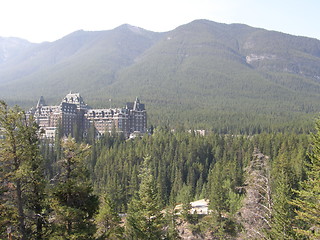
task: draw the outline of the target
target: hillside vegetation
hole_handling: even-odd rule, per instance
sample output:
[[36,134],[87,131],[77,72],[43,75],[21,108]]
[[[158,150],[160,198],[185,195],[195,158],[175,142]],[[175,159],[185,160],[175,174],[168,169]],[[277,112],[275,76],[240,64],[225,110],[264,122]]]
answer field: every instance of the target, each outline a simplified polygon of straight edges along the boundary
[[20,54],[15,54],[0,63],[0,97],[11,104],[18,104],[27,107],[34,105],[40,95],[44,95],[49,104],[57,104],[69,90],[80,92],[90,106],[104,106],[111,97],[114,106],[120,106],[138,96],[146,105],[149,116],[149,123],[157,125],[168,124],[175,126],[182,124],[188,127],[207,128],[222,132],[237,132],[256,133],[264,130],[269,131],[287,130],[308,131],[315,115],[320,111],[320,40],[294,36],[238,24],[223,24],[205,20],[197,20],[168,32],[156,33],[128,25],[123,25],[112,30],[96,32],[77,31],[55,42],[38,44],[29,44],[27,48],[22,41]]

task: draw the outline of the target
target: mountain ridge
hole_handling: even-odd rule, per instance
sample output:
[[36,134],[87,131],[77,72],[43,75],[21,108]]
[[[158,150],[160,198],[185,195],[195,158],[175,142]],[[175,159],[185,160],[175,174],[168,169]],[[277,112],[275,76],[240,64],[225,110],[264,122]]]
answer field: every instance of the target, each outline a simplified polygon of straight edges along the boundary
[[[186,122],[191,125],[207,127],[220,120],[215,114],[223,116],[225,124],[238,125],[237,120],[239,116],[245,115],[243,122],[261,118],[263,122],[271,124],[272,119],[285,127],[284,119],[293,122],[313,118],[320,108],[320,40],[294,36],[278,32],[255,28],[242,24],[223,24],[205,20],[195,20],[167,32],[157,33],[126,24],[110,30],[96,32],[76,31],[54,42],[33,45],[5,64],[0,64],[0,97],[8,101],[22,103],[36,101],[35,96],[44,95],[49,102],[58,102],[70,89],[81,93],[91,106],[102,106],[107,99],[112,98],[114,104],[120,104],[137,96],[144,100],[148,108],[151,121],[158,124],[165,122],[178,123],[181,118],[187,118]],[[250,123],[240,123],[245,125]]]

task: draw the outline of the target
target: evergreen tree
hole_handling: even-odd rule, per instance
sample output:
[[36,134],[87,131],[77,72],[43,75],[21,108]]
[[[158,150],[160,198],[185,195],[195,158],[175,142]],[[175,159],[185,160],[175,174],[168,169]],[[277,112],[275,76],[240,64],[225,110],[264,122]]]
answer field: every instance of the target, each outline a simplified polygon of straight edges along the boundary
[[[0,224],[5,223],[7,227],[11,228],[13,232],[12,236],[22,239],[42,239],[43,235],[43,227],[45,224],[44,215],[42,214],[45,207],[44,203],[45,197],[44,192],[45,186],[43,166],[43,159],[39,157],[38,127],[34,122],[32,118],[27,119],[25,114],[19,107],[9,108],[4,101],[0,101],[0,128],[4,138],[0,140],[0,161],[1,169],[0,173],[1,185],[0,191],[1,197],[1,201],[0,206],[3,213],[0,218]],[[1,228],[5,227],[2,224]]]
[[95,217],[95,221],[97,225],[97,235],[98,239],[111,239],[109,240],[123,239],[123,228],[124,227],[120,226],[121,220],[121,219],[115,209],[114,203],[106,195],[101,202],[101,206],[99,212]]
[[1,178],[2,178],[2,182],[5,186],[7,197],[6,202],[3,206],[7,205],[11,208],[10,210],[16,213],[11,217],[15,217],[9,221],[9,226],[17,226],[18,230],[21,239],[26,239],[27,237],[26,229],[25,224],[25,214],[23,209],[22,190],[22,183],[21,176],[18,176],[19,171],[21,166],[23,162],[23,152],[22,150],[23,146],[21,141],[18,136],[19,136],[19,131],[23,120],[22,111],[17,107],[10,109],[2,100],[0,103],[0,126],[4,134],[4,139],[1,143],[1,166],[3,170]]
[[55,133],[55,137],[54,148],[56,155],[56,161],[60,160],[62,158],[61,141],[61,140],[63,136],[63,131],[61,122],[61,118],[58,123],[57,129],[56,129]]
[[63,151],[63,158],[58,162],[61,167],[61,173],[57,181],[58,181],[51,191],[51,206],[53,210],[54,230],[51,239],[76,239],[78,240],[93,239],[96,229],[92,219],[98,208],[98,198],[92,193],[93,189],[89,179],[88,172],[84,165],[84,159],[89,155],[89,146],[82,144],[78,144],[70,136],[68,139],[62,140],[61,146]]
[[301,190],[295,192],[298,194],[297,199],[293,200],[292,204],[298,208],[296,212],[297,214],[296,218],[300,223],[295,230],[301,237],[305,237],[311,239],[320,239],[320,120],[317,120],[316,125],[316,133],[312,135],[312,149],[309,155],[311,163],[309,164],[307,172],[307,179],[301,183]]
[[23,196],[25,204],[26,223],[29,239],[43,239],[45,236],[48,229],[47,222],[47,213],[48,207],[46,203],[47,197],[45,193],[46,184],[47,184],[44,174],[44,159],[40,156],[39,141],[38,136],[39,130],[37,125],[31,116],[29,119],[25,121],[22,129],[20,138],[27,143],[24,148],[25,158],[24,163],[21,167],[21,171],[23,186]]
[[[5,232],[9,231],[12,236],[12,231],[17,228],[17,218],[18,220],[15,201],[14,196],[13,182],[9,182],[10,180],[10,175],[8,174],[10,170],[10,163],[7,163],[7,161],[3,154],[3,143],[1,138],[1,142],[0,151],[1,149],[0,158],[0,239],[4,239],[7,237]],[[1,136],[4,132],[1,131],[2,129],[0,128],[0,134]],[[9,173],[12,174],[12,172]]]
[[289,164],[289,160],[284,155],[280,155],[273,163],[272,172],[272,178],[273,182],[272,186],[272,208],[271,215],[272,213],[271,224],[271,228],[268,234],[271,239],[284,240],[295,239],[296,236],[292,228],[292,222],[294,217],[294,213],[293,208],[289,203],[293,196],[292,188],[293,184],[293,175]]
[[192,207],[190,203],[192,201],[191,190],[191,186],[186,186],[188,185],[184,184],[183,185],[179,192],[177,196],[177,200],[180,204],[181,202],[181,216],[183,220],[190,222],[192,221],[192,216],[190,212],[190,211]]
[[143,162],[141,171],[140,176],[141,181],[139,189],[137,193],[133,198],[129,204],[128,209],[128,213],[126,223],[126,235],[127,239],[142,239],[157,240],[162,238],[163,234],[163,216],[159,207],[155,185],[155,181],[150,169],[149,165],[150,161],[150,157],[146,157]]
[[168,240],[176,240],[181,239],[179,235],[179,232],[177,228],[177,219],[178,217],[177,212],[175,209],[176,204],[173,201],[167,209],[165,215],[165,220],[167,227],[167,229],[165,239]]
[[215,215],[218,222],[222,222],[222,212],[227,210],[227,192],[224,188],[223,181],[224,183],[223,167],[221,161],[218,161],[215,165],[213,169],[211,171],[209,177],[209,196],[210,204],[209,206],[212,211],[213,209],[213,215]]

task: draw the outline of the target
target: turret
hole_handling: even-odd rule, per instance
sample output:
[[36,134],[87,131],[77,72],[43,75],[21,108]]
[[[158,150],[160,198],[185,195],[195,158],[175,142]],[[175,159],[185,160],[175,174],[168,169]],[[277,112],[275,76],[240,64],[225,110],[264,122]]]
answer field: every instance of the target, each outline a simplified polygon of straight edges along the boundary
[[140,108],[140,101],[137,96],[136,99],[134,103],[133,110],[139,110]]
[[42,106],[46,106],[46,104],[43,96],[41,96],[38,101],[36,108],[38,109],[42,107]]

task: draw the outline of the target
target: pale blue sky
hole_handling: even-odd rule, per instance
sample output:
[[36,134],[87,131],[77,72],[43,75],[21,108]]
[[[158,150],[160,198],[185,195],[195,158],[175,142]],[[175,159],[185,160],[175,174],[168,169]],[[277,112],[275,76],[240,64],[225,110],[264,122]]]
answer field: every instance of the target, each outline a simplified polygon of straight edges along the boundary
[[162,32],[171,30],[180,25],[188,23],[196,19],[206,19],[223,23],[243,23],[251,26],[274,30],[296,35],[312,37],[320,39],[320,29],[318,25],[320,21],[320,0],[195,0],[163,0],[159,1],[147,0],[0,0],[0,36],[5,37],[13,36],[23,38],[32,42],[53,41],[79,29],[90,30],[109,30],[125,23],[144,28],[148,30]]

